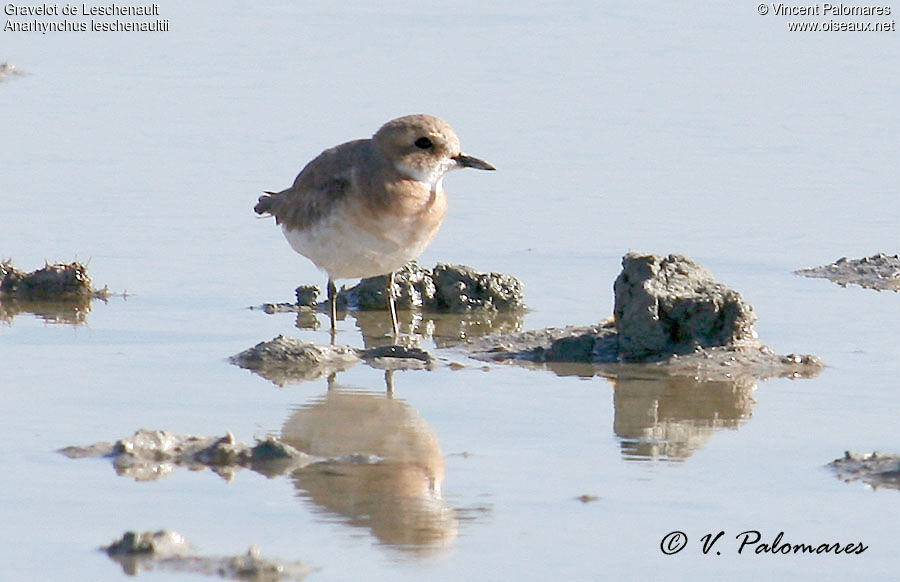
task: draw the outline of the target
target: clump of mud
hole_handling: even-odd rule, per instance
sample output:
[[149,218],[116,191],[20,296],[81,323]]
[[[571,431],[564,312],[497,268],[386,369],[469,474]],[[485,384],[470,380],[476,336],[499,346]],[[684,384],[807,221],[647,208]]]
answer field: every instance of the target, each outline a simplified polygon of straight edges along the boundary
[[315,459],[272,436],[251,445],[237,442],[229,432],[224,437],[204,437],[174,434],[167,431],[142,429],[131,436],[112,443],[102,442],[87,446],[69,446],[58,451],[71,458],[104,457],[112,459],[116,472],[120,475],[131,477],[138,481],[153,481],[169,475],[179,467],[195,470],[209,468],[227,480],[231,480],[236,471],[246,467],[268,476],[285,473],[310,464]]
[[847,451],[844,456],[831,462],[827,465],[836,472],[838,477],[846,482],[861,481],[874,489],[884,488],[900,490],[900,455],[886,455],[875,452],[869,455],[854,454]]
[[393,345],[362,349],[341,345],[321,345],[280,334],[271,340],[259,343],[229,358],[230,363],[255,372],[279,386],[294,382],[307,381],[328,376],[347,369],[362,361],[373,367],[385,370],[420,369],[433,369],[437,364],[429,353],[417,348]]
[[95,289],[85,266],[79,262],[47,264],[42,268],[29,273],[21,271],[14,267],[11,261],[7,260],[0,263],[0,320],[7,321],[22,312],[33,313],[50,322],[77,324],[85,322],[93,299],[107,300],[110,295],[108,288]]
[[[522,283],[510,275],[498,273],[485,273],[463,265],[438,264],[431,270],[421,268],[414,261],[395,273],[395,296],[398,307],[406,309],[420,307],[431,311],[461,313],[478,310],[511,311],[525,308]],[[388,310],[388,276],[380,276],[361,280],[359,284],[349,289],[342,290],[339,296],[344,295],[343,301],[349,306],[364,310]]]
[[189,553],[191,549],[182,535],[174,531],[161,530],[138,533],[131,531],[126,532],[121,539],[116,540],[108,546],[103,546],[99,548],[111,556],[118,555],[157,554],[157,556],[168,555],[181,555]]
[[108,290],[95,290],[86,268],[83,264],[77,262],[67,263],[46,264],[43,268],[27,273],[16,269],[8,259],[0,264],[0,300],[14,299],[29,300],[89,300],[96,297],[105,298],[108,294]]
[[316,464],[355,465],[380,463],[381,459],[367,455],[348,455],[343,457],[327,458],[314,457],[273,436],[258,441],[253,445],[237,442],[231,432],[222,437],[206,437],[177,434],[162,430],[140,429],[131,436],[112,443],[100,442],[87,446],[69,446],[57,451],[72,459],[102,457],[111,459],[117,474],[133,478],[137,481],[154,481],[168,476],[180,467],[195,471],[208,468],[228,481],[232,480],[235,474],[244,467],[269,477],[290,473]]
[[393,370],[402,370],[421,369],[434,370],[437,364],[436,360],[426,351],[416,347],[396,345],[387,345],[366,349],[361,352],[362,359],[372,367],[388,371]]
[[262,556],[258,547],[252,545],[247,553],[231,556],[207,556],[197,555],[181,534],[170,530],[137,533],[132,531],[125,533],[122,538],[100,548],[112,559],[120,564],[127,575],[134,576],[143,571],[156,570],[213,576],[231,580],[250,580],[272,582],[287,580],[301,580],[311,572],[311,568],[303,562],[286,562]]
[[621,360],[642,361],[662,359],[674,354],[688,354],[699,348],[724,347],[742,347],[758,349],[761,345],[753,326],[757,319],[750,304],[743,300],[739,293],[716,281],[710,272],[694,261],[681,255],[658,256],[630,253],[623,258],[623,270],[614,283],[615,303],[615,318],[618,335],[618,353]]
[[679,255],[663,256],[631,252],[622,259],[623,270],[614,284],[615,298],[614,318],[592,326],[572,326],[560,329],[554,328],[474,339],[468,346],[472,356],[482,360],[540,362],[576,362],[589,363],[601,368],[602,373],[615,376],[628,364],[640,364],[675,375],[685,375],[712,380],[749,376],[759,378],[776,376],[799,377],[816,376],[824,366],[816,356],[790,354],[782,357],[760,342],[753,326],[756,320],[752,307],[739,293],[715,281],[710,272],[689,258]]
[[884,253],[879,253],[868,257],[857,259],[850,259],[843,257],[832,263],[826,265],[798,270],[795,274],[816,278],[826,278],[841,286],[856,285],[870,289],[900,291],[900,255],[888,255]]
[[[511,275],[492,272],[481,272],[464,265],[437,264],[432,270],[423,268],[414,262],[410,262],[394,274],[394,287],[395,305],[400,309],[411,309],[418,308],[433,312],[446,313],[464,313],[484,311],[506,313],[525,310],[523,284]],[[338,309],[356,311],[385,310],[389,308],[388,284],[390,278],[386,275],[363,279],[354,287],[340,289],[337,299]],[[301,311],[305,308],[327,309],[326,302],[316,303],[321,291],[316,286],[304,285],[296,289],[297,303],[263,304],[262,309],[269,313],[289,311]]]
[[334,345],[320,345],[283,335],[279,335],[271,340],[259,343],[229,358],[231,363],[240,367],[251,370],[281,386],[293,381],[306,381],[315,379],[348,369],[360,361],[360,357],[356,349],[348,346]]

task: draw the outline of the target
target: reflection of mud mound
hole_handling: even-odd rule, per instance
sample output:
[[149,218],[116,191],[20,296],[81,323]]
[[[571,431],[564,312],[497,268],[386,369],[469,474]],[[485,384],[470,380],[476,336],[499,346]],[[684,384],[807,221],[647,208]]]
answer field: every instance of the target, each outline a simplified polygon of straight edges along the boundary
[[26,312],[34,314],[49,322],[73,324],[84,323],[91,308],[91,300],[97,298],[105,300],[110,295],[107,289],[95,290],[85,266],[77,262],[50,264],[32,272],[26,273],[15,268],[9,260],[0,264],[0,320],[10,320],[20,313]]
[[885,455],[874,452],[870,455],[857,455],[847,451],[844,457],[833,461],[827,465],[836,472],[838,477],[846,482],[850,482],[859,480],[875,489],[881,488],[896,489],[900,490],[900,455]]
[[474,358],[497,361],[558,362],[581,362],[596,365],[606,375],[617,375],[619,366],[643,364],[655,371],[662,370],[674,375],[700,376],[709,380],[727,380],[742,376],[761,378],[774,376],[807,377],[818,375],[823,366],[815,356],[779,355],[758,340],[752,324],[757,320],[751,306],[736,292],[715,281],[707,270],[685,257],[678,255],[661,256],[630,253],[623,258],[623,269],[615,284],[615,318],[594,326],[539,330],[477,339],[469,342],[468,349]]
[[101,548],[112,559],[121,565],[125,574],[136,577],[140,572],[156,570],[213,576],[233,580],[249,580],[274,582],[284,580],[302,580],[311,570],[304,562],[285,562],[261,556],[258,548],[252,546],[246,554],[231,556],[199,556],[179,532],[167,530],[153,532],[126,532],[121,539]]
[[664,459],[677,460],[687,458],[709,440],[714,432],[723,428],[735,429],[751,415],[754,402],[752,394],[757,385],[754,380],[745,378],[739,381],[722,381],[704,382],[686,377],[669,377],[657,378],[621,376],[615,380],[614,405],[615,411],[614,432],[621,440],[623,455],[633,459]]
[[[400,310],[398,316],[401,333],[410,337],[416,342],[433,341],[439,348],[452,347],[472,338],[493,334],[513,333],[521,330],[524,319],[524,312],[474,311],[466,313],[447,313],[421,312],[414,310]],[[367,311],[351,312],[361,333],[367,347],[388,341],[392,334],[390,321],[381,312]]]
[[0,321],[9,322],[18,315],[24,313],[29,313],[34,315],[48,323],[57,324],[79,325],[86,323],[88,314],[91,310],[91,299],[60,301],[37,301],[14,299],[6,299],[0,298]]
[[282,439],[294,447],[317,457],[376,456],[382,460],[378,464],[330,466],[323,464],[293,473],[293,480],[301,495],[330,513],[340,516],[353,525],[369,528],[381,542],[418,552],[441,547],[456,537],[458,522],[454,511],[441,499],[441,487],[444,477],[444,459],[435,434],[422,417],[404,401],[377,394],[332,391],[296,411],[283,427]]
[[[433,270],[423,269],[412,261],[395,274],[394,289],[401,333],[434,340],[440,348],[457,344],[469,338],[494,333],[510,333],[521,329],[525,308],[521,283],[512,276],[498,273],[483,273],[466,266],[438,264]],[[367,342],[379,342],[392,335],[391,323],[382,312],[388,309],[387,276],[362,279],[355,287],[339,290],[337,302],[339,320],[351,313]],[[267,303],[254,308],[270,313],[297,312],[296,326],[301,329],[318,329],[320,323],[315,313],[328,313],[327,302],[316,302],[321,291],[311,284],[296,288],[297,303]]]
[[[431,340],[440,348],[451,347],[472,338],[493,334],[507,334],[521,331],[524,319],[524,311],[494,311],[488,310],[454,313],[425,312],[417,310],[399,310],[397,314],[400,331],[415,343]],[[338,320],[343,321],[347,315],[353,318],[357,327],[361,332],[367,348],[391,341],[393,333],[391,324],[381,311],[364,311],[342,312],[338,311]],[[325,312],[311,307],[286,303],[270,304],[250,308],[261,310],[268,314],[289,312],[297,314],[295,324],[298,329],[320,329],[321,323],[316,314]]]
[[860,259],[849,259],[844,257],[830,264],[817,267],[798,270],[795,274],[817,278],[826,278],[841,286],[854,285],[876,290],[900,290],[900,255],[887,255],[883,253]]

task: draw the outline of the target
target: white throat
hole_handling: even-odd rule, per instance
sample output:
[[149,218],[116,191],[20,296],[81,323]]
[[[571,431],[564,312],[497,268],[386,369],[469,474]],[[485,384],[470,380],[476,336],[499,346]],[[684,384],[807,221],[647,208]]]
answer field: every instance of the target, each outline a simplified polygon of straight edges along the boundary
[[434,166],[429,169],[425,170],[410,167],[405,165],[399,161],[395,162],[395,167],[398,172],[407,177],[427,185],[432,192],[436,192],[442,189],[442,184],[443,176],[450,170],[455,168],[455,162],[451,159],[447,159],[444,163]]

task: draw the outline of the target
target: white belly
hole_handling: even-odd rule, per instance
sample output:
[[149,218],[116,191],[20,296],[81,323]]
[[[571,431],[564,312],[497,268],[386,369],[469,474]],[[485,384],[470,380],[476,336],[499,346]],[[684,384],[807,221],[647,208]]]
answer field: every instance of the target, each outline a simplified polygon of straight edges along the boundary
[[433,238],[434,232],[422,232],[415,225],[394,219],[380,228],[366,229],[356,228],[351,224],[334,216],[324,218],[313,226],[302,230],[292,230],[282,227],[283,233],[294,250],[309,259],[333,279],[362,278],[388,274],[398,269],[421,254]]

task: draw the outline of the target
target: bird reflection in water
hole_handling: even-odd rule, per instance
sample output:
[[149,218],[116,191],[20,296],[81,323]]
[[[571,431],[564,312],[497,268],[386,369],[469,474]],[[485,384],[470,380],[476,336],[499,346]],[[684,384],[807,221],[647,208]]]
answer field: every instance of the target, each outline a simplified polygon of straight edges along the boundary
[[284,425],[281,438],[296,448],[317,457],[335,458],[334,462],[319,463],[295,472],[291,477],[300,495],[333,516],[338,516],[351,525],[368,528],[382,543],[418,553],[429,553],[447,546],[457,536],[458,522],[456,514],[442,499],[441,488],[445,472],[444,457],[434,432],[423,418],[403,400],[394,398],[388,393],[357,392],[333,387],[326,394],[297,409]]

